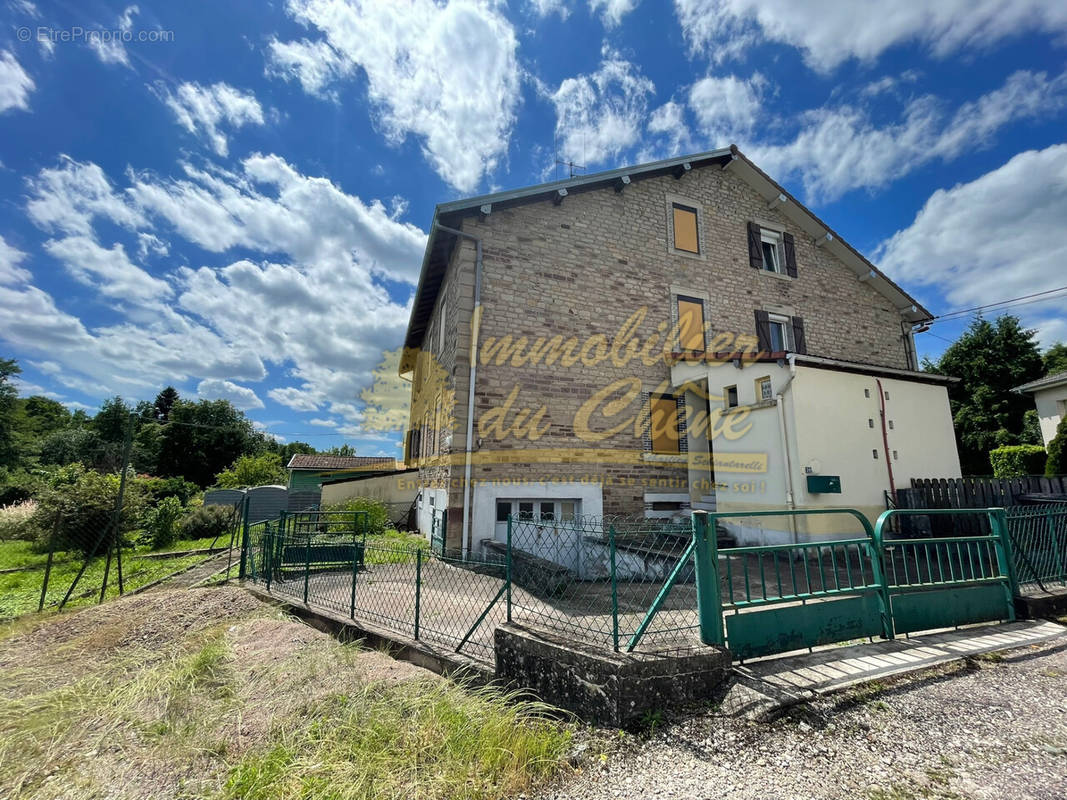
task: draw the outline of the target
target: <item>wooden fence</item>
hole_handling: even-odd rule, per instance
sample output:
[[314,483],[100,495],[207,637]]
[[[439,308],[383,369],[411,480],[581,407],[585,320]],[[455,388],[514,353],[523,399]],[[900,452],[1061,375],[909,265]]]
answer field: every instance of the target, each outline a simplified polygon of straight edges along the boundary
[[[1010,508],[1014,506],[1042,503],[1067,502],[1067,476],[1047,477],[1041,475],[1015,478],[972,478],[935,479],[925,478],[911,480],[911,488],[897,490],[896,508],[960,509],[998,507]],[[972,534],[985,534],[986,521],[977,515],[972,518],[964,517],[931,517],[929,522],[935,535]],[[919,519],[912,524],[927,524]]]

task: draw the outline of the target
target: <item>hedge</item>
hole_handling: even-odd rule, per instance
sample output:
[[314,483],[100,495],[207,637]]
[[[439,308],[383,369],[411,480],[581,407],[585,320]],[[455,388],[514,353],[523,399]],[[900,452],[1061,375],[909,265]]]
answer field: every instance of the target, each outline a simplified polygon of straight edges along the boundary
[[994,477],[1001,478],[1019,477],[1044,474],[1046,458],[1046,453],[1043,447],[1036,445],[1012,445],[994,449],[988,453],[993,470]]

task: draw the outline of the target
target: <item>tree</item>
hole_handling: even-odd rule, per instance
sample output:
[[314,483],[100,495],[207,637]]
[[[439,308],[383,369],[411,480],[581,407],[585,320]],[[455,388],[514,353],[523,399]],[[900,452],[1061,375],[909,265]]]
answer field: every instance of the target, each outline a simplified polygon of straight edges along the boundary
[[117,396],[105,400],[92,422],[93,427],[105,442],[112,443],[123,443],[130,421],[130,417],[135,411],[121,397]]
[[213,483],[216,475],[243,455],[256,454],[267,449],[265,439],[253,429],[251,421],[227,400],[203,400],[192,402],[178,399],[168,413],[168,421],[163,427],[158,460],[158,473],[162,476],[181,476],[205,488]]
[[1049,443],[1047,450],[1048,454],[1045,473],[1049,477],[1067,475],[1067,417],[1063,417],[1058,424],[1055,436]]
[[0,359],[0,466],[14,466],[18,461],[18,452],[16,439],[15,422],[17,391],[12,379],[22,372],[15,359]]
[[1023,443],[1025,412],[1032,407],[1032,398],[1012,392],[1013,388],[1041,377],[1044,373],[1044,365],[1034,337],[1035,331],[1022,328],[1017,316],[1003,315],[992,322],[980,317],[974,320],[958,340],[948,347],[934,366],[937,372],[962,379],[948,389],[962,468],[965,474],[989,475],[991,470],[988,452],[996,447]]
[[239,488],[275,484],[284,484],[286,479],[286,472],[283,466],[281,456],[276,453],[265,453],[258,455],[243,456],[235,461],[230,468],[219,473],[216,479],[216,485],[222,488]]
[[167,386],[157,394],[154,404],[155,418],[161,422],[165,422],[169,419],[170,413],[176,403],[180,399],[177,390],[172,386]]
[[1046,375],[1052,375],[1067,371],[1067,343],[1062,342],[1058,342],[1049,347],[1043,356],[1043,361]]
[[334,456],[349,457],[354,457],[356,454],[356,450],[350,445],[346,443],[345,445],[331,447],[330,450],[326,451],[326,454]]

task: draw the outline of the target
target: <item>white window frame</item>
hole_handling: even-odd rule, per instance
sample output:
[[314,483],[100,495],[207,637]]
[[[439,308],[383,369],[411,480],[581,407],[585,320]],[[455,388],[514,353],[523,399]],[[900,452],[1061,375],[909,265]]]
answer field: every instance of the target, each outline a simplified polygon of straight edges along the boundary
[[[788,352],[792,352],[794,346],[792,328],[792,320],[790,316],[768,312],[768,321],[769,325],[779,324],[782,326],[783,340],[783,351]],[[772,352],[775,352],[772,348]]]
[[[763,257],[763,266],[761,271],[777,274],[784,274],[783,255],[783,237],[781,232],[760,226],[761,250],[761,254]],[[775,262],[772,268],[768,268],[766,261],[766,254],[762,247],[763,244],[771,244]]]

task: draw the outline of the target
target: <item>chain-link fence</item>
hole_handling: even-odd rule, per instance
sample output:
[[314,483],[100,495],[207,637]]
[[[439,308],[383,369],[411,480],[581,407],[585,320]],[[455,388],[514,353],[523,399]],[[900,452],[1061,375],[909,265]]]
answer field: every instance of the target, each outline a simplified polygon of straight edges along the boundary
[[1008,533],[1011,540],[1016,576],[1021,593],[1061,591],[1067,586],[1067,503],[1012,507],[1007,514]]

